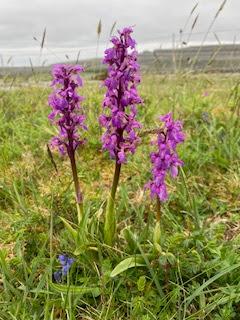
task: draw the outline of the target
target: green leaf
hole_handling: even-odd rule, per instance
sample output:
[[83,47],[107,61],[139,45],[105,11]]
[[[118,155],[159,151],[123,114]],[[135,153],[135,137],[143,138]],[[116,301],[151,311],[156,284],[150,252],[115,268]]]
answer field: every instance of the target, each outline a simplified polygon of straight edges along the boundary
[[64,224],[68,231],[74,239],[76,242],[77,240],[78,234],[77,232],[70,224],[65,218],[61,217],[60,218]]
[[128,244],[128,248],[130,248],[132,252],[136,252],[137,248],[136,244],[132,237],[133,237],[133,236],[129,228],[130,227],[126,227],[123,231],[123,235]]
[[90,296],[96,297],[100,295],[101,294],[100,289],[99,287],[83,287],[71,285],[66,285],[60,284],[50,283],[50,287],[54,290],[60,293],[68,294],[69,293],[81,295],[92,295]]
[[240,268],[240,263],[231,266],[224,269],[214,276],[210,278],[210,279],[205,282],[190,295],[185,301],[185,303],[186,301],[188,306],[192,301],[194,299],[201,294],[204,289],[208,287],[208,286],[219,278],[232,271],[238,268]]
[[114,243],[116,234],[116,215],[114,205],[114,199],[112,199],[111,195],[110,195],[108,200],[105,214],[104,231],[104,239],[105,243],[109,246],[112,246]]
[[122,261],[116,266],[112,272],[111,271],[110,277],[114,277],[127,270],[131,268],[136,267],[146,266],[146,264],[142,256],[132,256],[134,257],[130,257]]

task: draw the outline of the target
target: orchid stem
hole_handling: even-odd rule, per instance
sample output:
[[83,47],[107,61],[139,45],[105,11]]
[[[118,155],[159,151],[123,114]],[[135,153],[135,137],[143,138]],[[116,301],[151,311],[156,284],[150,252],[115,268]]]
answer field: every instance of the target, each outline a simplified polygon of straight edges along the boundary
[[117,161],[116,159],[114,176],[111,190],[109,198],[107,204],[105,217],[104,230],[104,240],[107,245],[112,246],[114,242],[115,238],[116,228],[116,223],[115,202],[115,197],[118,185],[120,174],[121,168],[121,164],[118,163],[118,159]]
[[120,164],[116,161],[115,165],[115,169],[113,182],[111,192],[111,197],[114,201],[115,200],[115,196],[119,180],[121,168],[121,164]]
[[153,243],[156,250],[160,253],[161,253],[161,244],[160,246],[161,240],[161,226],[160,222],[161,218],[161,204],[159,199],[157,196],[156,203],[156,222],[153,233]]
[[156,205],[156,218],[157,222],[159,222],[160,224],[161,216],[161,204],[159,199],[157,196]]
[[76,200],[78,216],[78,223],[80,223],[83,217],[83,197],[80,186],[78,177],[76,163],[75,156],[74,152],[69,152],[69,156],[71,164],[73,178],[75,189],[76,196]]

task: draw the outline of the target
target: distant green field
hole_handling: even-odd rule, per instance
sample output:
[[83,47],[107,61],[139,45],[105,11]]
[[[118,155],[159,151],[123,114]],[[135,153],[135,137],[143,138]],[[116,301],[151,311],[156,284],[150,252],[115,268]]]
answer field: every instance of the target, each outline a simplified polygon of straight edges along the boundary
[[[139,107],[139,119],[146,129],[155,128],[159,125],[158,116],[172,110],[175,119],[183,119],[187,140],[178,150],[185,164],[178,180],[168,180],[170,199],[162,208],[161,227],[161,253],[152,250],[152,233],[155,222],[155,210],[148,192],[143,189],[150,176],[150,166],[149,153],[152,148],[149,143],[151,136],[144,136],[136,153],[122,169],[121,181],[117,194],[118,241],[113,248],[105,246],[102,240],[103,214],[113,174],[114,166],[107,153],[101,151],[100,131],[98,122],[104,90],[98,81],[87,80],[81,93],[85,96],[84,109],[87,115],[88,131],[86,135],[88,142],[77,154],[78,171],[84,193],[86,211],[89,215],[87,234],[81,240],[82,245],[76,250],[72,236],[64,226],[60,216],[76,224],[76,208],[74,202],[74,191],[68,159],[63,159],[56,153],[52,153],[58,172],[54,168],[46,146],[56,129],[49,124],[47,116],[50,111],[47,101],[50,90],[45,82],[39,84],[38,78],[20,87],[20,81],[11,87],[11,82],[3,83],[0,90],[0,313],[0,319],[28,320],[33,319],[130,319],[134,320],[171,319],[199,319],[220,320],[239,319],[240,315],[240,121],[240,95],[239,76],[218,74],[190,76],[177,74],[162,76],[145,75],[140,86],[140,92],[145,104]],[[64,284],[55,284],[51,274],[59,268],[57,255],[64,252],[75,256],[74,269]],[[111,271],[123,258],[141,259],[141,266],[129,268],[112,278]]]

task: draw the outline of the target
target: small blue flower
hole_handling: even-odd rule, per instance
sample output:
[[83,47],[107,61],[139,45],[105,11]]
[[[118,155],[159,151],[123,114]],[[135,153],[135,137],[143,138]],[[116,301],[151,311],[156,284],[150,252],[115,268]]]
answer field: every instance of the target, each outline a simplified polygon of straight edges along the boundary
[[57,282],[61,282],[63,276],[66,276],[71,266],[75,260],[76,259],[71,258],[66,255],[60,255],[59,254],[58,259],[62,267],[62,269],[55,272],[54,273],[54,278],[56,281]]
[[63,266],[67,263],[68,259],[67,255],[59,255],[58,258],[59,261],[62,266]]
[[61,282],[62,278],[62,272],[63,271],[59,270],[55,272],[54,273],[54,278],[56,282]]

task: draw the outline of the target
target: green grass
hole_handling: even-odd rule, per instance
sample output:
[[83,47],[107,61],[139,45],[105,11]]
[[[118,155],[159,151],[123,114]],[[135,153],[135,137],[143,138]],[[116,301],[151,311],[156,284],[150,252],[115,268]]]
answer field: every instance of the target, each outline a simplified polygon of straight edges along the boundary
[[[36,83],[9,90],[1,89],[0,96],[0,224],[0,319],[95,319],[134,319],[139,320],[166,319],[214,319],[218,320],[239,319],[240,311],[240,221],[240,164],[240,127],[239,123],[240,99],[238,75],[217,75],[179,76],[145,76],[140,89],[145,104],[140,108],[139,117],[145,128],[155,128],[158,124],[158,116],[172,110],[176,119],[183,119],[187,140],[178,150],[186,165],[176,181],[168,180],[170,199],[162,207],[160,252],[155,249],[152,238],[155,224],[155,208],[143,186],[150,177],[149,146],[150,137],[144,137],[136,153],[123,168],[117,195],[118,240],[113,249],[103,244],[103,214],[115,164],[101,151],[100,134],[97,118],[100,112],[103,92],[99,82],[87,80],[83,92],[86,98],[84,103],[89,130],[86,135],[88,143],[77,155],[78,171],[84,193],[87,218],[79,228],[77,241],[72,228],[77,222],[77,212],[74,200],[74,191],[68,159],[61,159],[57,153],[53,154],[58,170],[57,175],[45,146],[55,131],[48,121],[49,108],[47,104],[49,89]],[[73,255],[76,260],[67,279],[61,285],[52,281],[52,273],[59,268],[57,255],[63,252]],[[67,229],[60,216],[73,223]],[[113,269],[124,260],[118,269]]]

